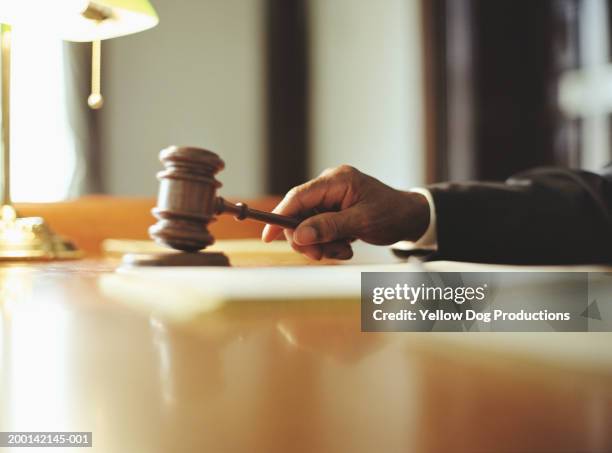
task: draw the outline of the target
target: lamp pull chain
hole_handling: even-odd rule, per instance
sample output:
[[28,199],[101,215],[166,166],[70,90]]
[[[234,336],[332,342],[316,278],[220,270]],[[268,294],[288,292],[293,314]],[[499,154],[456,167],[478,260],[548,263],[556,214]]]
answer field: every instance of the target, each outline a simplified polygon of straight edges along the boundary
[[101,40],[96,40],[92,42],[92,62],[91,85],[91,93],[88,99],[88,103],[89,107],[96,110],[102,108],[104,101],[101,92]]

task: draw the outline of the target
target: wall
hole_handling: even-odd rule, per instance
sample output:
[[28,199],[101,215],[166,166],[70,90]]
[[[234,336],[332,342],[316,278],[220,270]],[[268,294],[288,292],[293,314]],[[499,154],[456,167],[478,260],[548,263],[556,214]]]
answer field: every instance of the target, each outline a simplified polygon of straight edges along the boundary
[[325,168],[345,163],[351,164],[393,185],[406,188],[423,183],[424,177],[423,145],[421,36],[419,0],[311,0],[312,40],[312,86],[313,94],[312,125],[314,133],[312,142],[313,150],[311,172],[314,176]]
[[171,144],[187,144],[205,147],[218,152],[226,162],[226,169],[219,175],[225,187],[223,193],[230,196],[255,196],[263,191],[263,78],[263,0],[151,0],[160,17],[160,24],[154,29],[134,35],[104,42],[102,51],[104,108],[97,112],[102,159],[103,188],[109,193],[127,195],[153,195],[158,187],[154,175],[161,168],[156,156],[161,148]]
[[[130,195],[154,195],[157,185],[154,174],[160,167],[157,158],[158,150],[170,144],[190,144],[208,147],[220,153],[228,166],[220,175],[225,187],[223,193],[230,196],[257,196],[264,192],[265,140],[265,51],[264,46],[265,0],[152,0],[161,18],[159,26],[146,32],[105,42],[103,48],[103,89],[107,103],[99,115],[103,186],[108,193]],[[314,176],[326,167],[349,163],[393,185],[406,188],[423,182],[423,146],[420,13],[418,0],[310,0],[308,4],[310,25],[311,117],[312,134],[310,175]]]

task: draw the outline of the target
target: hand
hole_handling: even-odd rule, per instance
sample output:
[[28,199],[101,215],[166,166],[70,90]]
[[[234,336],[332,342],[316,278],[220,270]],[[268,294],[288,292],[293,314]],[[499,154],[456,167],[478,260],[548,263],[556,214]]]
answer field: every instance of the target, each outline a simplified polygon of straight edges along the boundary
[[372,244],[387,245],[402,240],[416,240],[423,235],[429,224],[429,206],[427,200],[422,194],[396,190],[352,167],[344,165],[333,169],[326,170],[317,178],[290,190],[272,212],[304,219],[295,231],[272,225],[266,225],[262,233],[262,238],[266,243],[274,240],[283,232],[293,249],[315,260],[319,260],[323,257],[339,259],[350,259],[353,254],[350,242],[356,238]]

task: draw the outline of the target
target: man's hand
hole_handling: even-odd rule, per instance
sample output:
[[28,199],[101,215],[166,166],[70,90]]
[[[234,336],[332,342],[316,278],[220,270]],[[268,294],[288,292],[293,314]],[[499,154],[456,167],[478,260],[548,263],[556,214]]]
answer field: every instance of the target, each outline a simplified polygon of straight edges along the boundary
[[[418,193],[395,190],[376,179],[364,174],[352,167],[344,165],[333,169],[326,170],[317,178],[290,190],[273,212],[305,219],[295,230],[284,229],[284,233],[291,246],[297,251],[317,261],[323,257],[339,259],[350,259],[353,254],[350,244],[353,239],[360,239],[371,244],[386,245],[402,240],[416,240],[423,235],[429,224],[429,206],[425,197]],[[262,233],[262,239],[267,242],[276,239],[283,231],[282,227],[267,224]]]

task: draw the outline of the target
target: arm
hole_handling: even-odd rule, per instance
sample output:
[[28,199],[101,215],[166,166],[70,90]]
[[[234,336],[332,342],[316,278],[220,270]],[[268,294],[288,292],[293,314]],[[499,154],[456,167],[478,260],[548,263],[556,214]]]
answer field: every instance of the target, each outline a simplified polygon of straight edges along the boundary
[[434,201],[437,218],[437,238],[440,257],[449,259],[491,262],[522,263],[559,263],[612,262],[612,181],[608,178],[587,172],[553,168],[541,168],[518,174],[504,183],[446,183],[429,186]]
[[[560,169],[537,169],[517,175],[504,183],[447,183],[428,186],[432,203],[422,193],[397,191],[347,165],[324,172],[321,176],[291,190],[273,212],[306,218],[295,231],[284,229],[284,234],[294,249],[314,259],[324,256],[345,259],[352,257],[350,241],[357,238],[373,244],[390,244],[400,240],[415,241],[435,229],[433,243],[437,242],[439,258],[457,260],[515,263],[567,263],[612,261],[612,178],[585,172]],[[282,228],[267,225],[261,236],[269,242],[283,232]],[[432,204],[435,215],[430,226],[430,209]]]

